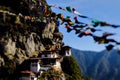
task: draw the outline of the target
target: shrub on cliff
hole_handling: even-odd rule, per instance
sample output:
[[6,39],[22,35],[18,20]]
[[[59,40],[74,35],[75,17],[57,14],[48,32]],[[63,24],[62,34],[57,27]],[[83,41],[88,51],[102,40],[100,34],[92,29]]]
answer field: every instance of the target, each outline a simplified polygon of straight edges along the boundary
[[72,56],[68,56],[70,57],[64,57],[63,62],[61,64],[64,74],[65,72],[66,80],[89,80],[89,78],[87,78],[84,76],[82,74],[76,61]]

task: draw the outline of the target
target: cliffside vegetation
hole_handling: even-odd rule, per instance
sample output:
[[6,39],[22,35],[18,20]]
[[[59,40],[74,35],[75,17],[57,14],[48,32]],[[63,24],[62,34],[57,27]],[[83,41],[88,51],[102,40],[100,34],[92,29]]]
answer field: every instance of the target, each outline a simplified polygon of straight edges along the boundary
[[62,69],[65,74],[66,78],[66,80],[91,80],[89,78],[83,75],[82,74],[79,68],[78,64],[75,59],[71,56],[67,57],[64,57],[62,64],[61,62]]

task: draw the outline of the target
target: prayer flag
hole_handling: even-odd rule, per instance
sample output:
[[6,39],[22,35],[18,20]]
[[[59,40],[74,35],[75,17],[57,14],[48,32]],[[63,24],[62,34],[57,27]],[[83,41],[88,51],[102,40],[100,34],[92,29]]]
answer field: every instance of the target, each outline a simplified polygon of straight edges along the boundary
[[87,16],[81,15],[77,15],[80,17],[85,18],[89,18]]
[[96,20],[92,20],[93,26],[96,27],[100,24],[100,21]]
[[100,22],[100,25],[103,26],[110,26],[112,25],[105,22]]
[[61,7],[57,7],[60,8],[58,9],[65,10],[65,9]]
[[83,15],[81,14],[74,9],[76,8],[72,8],[72,12],[75,14],[79,15]]
[[71,28],[67,28],[67,32],[71,32],[73,30]]
[[66,6],[66,10],[69,12],[73,12],[72,11],[70,7],[69,5],[67,8]]
[[106,45],[106,49],[109,51],[113,49],[114,45],[110,44],[107,46]]
[[110,25],[114,28],[120,27],[120,25]]

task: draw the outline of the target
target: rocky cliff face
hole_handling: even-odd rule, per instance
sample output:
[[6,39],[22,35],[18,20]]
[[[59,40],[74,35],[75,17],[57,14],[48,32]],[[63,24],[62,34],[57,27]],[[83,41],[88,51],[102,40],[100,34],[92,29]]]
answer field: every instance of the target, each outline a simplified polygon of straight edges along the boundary
[[[40,26],[31,26],[21,25],[23,26],[19,25],[13,25],[9,23],[2,24],[1,22],[0,27],[0,67],[5,66],[7,61],[12,60],[14,60],[18,65],[22,63],[25,60],[31,57],[36,57],[41,53],[45,51],[60,50],[63,45],[62,39],[63,37],[62,33],[58,32],[60,31],[55,31],[55,27],[57,30],[57,26],[51,25],[54,23],[46,23],[42,22],[41,21]],[[43,29],[41,28],[42,26],[43,28]],[[44,27],[43,25],[44,23]]]
[[[37,22],[33,21],[34,22],[30,21],[28,24],[28,21],[24,19],[24,22],[21,22],[22,19],[16,15],[15,16],[5,13],[5,19],[3,18],[3,13],[2,10],[0,15],[2,16],[1,18],[0,29],[0,48],[1,56],[0,54],[1,60],[1,65],[4,64],[5,64],[4,58],[2,58],[3,56],[11,60],[15,58],[17,60],[16,62],[20,63],[26,59],[33,56],[37,56],[41,51],[52,50],[60,50],[63,45],[63,44],[62,40],[63,36],[61,32],[59,32],[58,28],[55,23],[54,21],[46,21],[52,19],[50,18],[47,19],[47,18],[42,21]],[[30,11],[32,11],[31,9]]]
[[[55,21],[52,20],[52,17],[48,16],[49,15],[44,15],[46,9],[44,8],[47,6],[46,3],[45,1],[38,0],[38,2],[32,2],[33,1],[31,0],[27,0],[25,1],[20,1],[20,6],[22,10],[21,15],[17,15],[17,13],[13,13],[14,12],[7,11],[8,7],[8,6],[6,7],[1,6],[0,15],[0,67],[1,67],[0,71],[0,75],[6,75],[6,77],[10,73],[12,74],[16,68],[16,66],[18,66],[22,64],[23,62],[31,57],[36,57],[41,53],[45,51],[52,51],[59,50],[60,52],[62,45],[63,47],[63,41],[62,43],[63,36],[61,32],[59,32],[58,28],[56,25]],[[27,12],[29,14],[26,14],[26,13],[22,8],[23,6],[27,7],[29,11]],[[38,3],[40,4],[40,8],[43,8],[43,12],[37,11],[39,9],[35,7],[39,6],[38,5]],[[9,8],[15,12],[13,6],[10,6],[10,5],[14,4],[12,2],[9,6]],[[0,1],[1,2],[2,2],[1,4],[6,6],[7,3],[3,1]],[[9,69],[13,69],[12,73],[11,71],[7,72],[5,70]],[[42,20],[39,21],[37,20],[38,18]],[[28,4],[26,6],[22,4]],[[24,13],[28,16],[23,15]],[[35,9],[37,12],[37,13],[34,11]],[[31,5],[29,6],[28,6],[29,3]],[[10,65],[9,62],[9,61],[11,61]],[[39,16],[36,15],[40,14],[39,15]],[[29,17],[30,19],[27,18]],[[28,1],[32,1],[30,2]],[[44,6],[45,4],[46,6]],[[11,64],[12,63],[14,64]],[[13,67],[15,68],[12,68]]]
[[[55,27],[53,28],[58,27],[51,24],[53,23],[46,23],[42,22],[39,24],[41,24],[46,26],[31,26],[21,25],[23,26],[19,25],[14,25],[7,23],[2,25],[1,23],[0,28],[0,48],[1,56],[0,54],[1,58],[1,64],[5,64],[4,59],[2,59],[3,56],[7,57],[6,58],[11,60],[15,58],[16,59],[18,63],[20,63],[26,59],[33,56],[38,56],[38,55],[41,51],[52,50],[60,50],[62,45],[63,45],[62,38],[63,37],[62,33],[58,32],[53,32],[56,30],[54,29],[50,29],[50,27]],[[44,27],[44,29],[41,29],[41,27]]]
[[[32,57],[35,57],[33,58],[40,56],[40,54],[47,51],[51,53],[51,54],[56,52],[55,51],[60,54],[63,55],[62,52],[64,52],[63,47],[64,47],[64,43],[62,42],[63,36],[64,35],[60,32],[59,31],[56,20],[56,14],[52,12],[50,8],[47,4],[45,0],[14,0],[8,1],[10,0],[3,0],[5,1],[0,1],[0,42],[0,79],[7,80],[10,78],[13,80],[17,78],[18,78],[19,73],[17,72],[23,69],[28,69],[30,64],[25,60],[27,60]],[[65,80],[65,76],[63,73],[62,69],[61,68],[58,72],[51,70],[50,71],[46,71],[44,75],[43,76],[47,79],[38,79],[41,80]],[[18,5],[18,8],[15,7]]]

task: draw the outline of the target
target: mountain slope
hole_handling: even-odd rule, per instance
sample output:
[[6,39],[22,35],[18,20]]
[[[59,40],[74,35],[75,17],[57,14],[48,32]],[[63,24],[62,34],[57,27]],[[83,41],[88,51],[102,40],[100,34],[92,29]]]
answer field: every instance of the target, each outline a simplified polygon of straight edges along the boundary
[[120,72],[120,63],[119,65],[120,60],[120,56],[117,52],[116,50],[113,50],[109,52],[104,50],[104,51],[99,52],[89,51],[79,51],[81,50],[72,49],[73,56],[75,57],[79,64],[79,68],[80,67],[82,72],[86,75],[94,79],[95,80],[119,80],[120,78],[119,76]]

